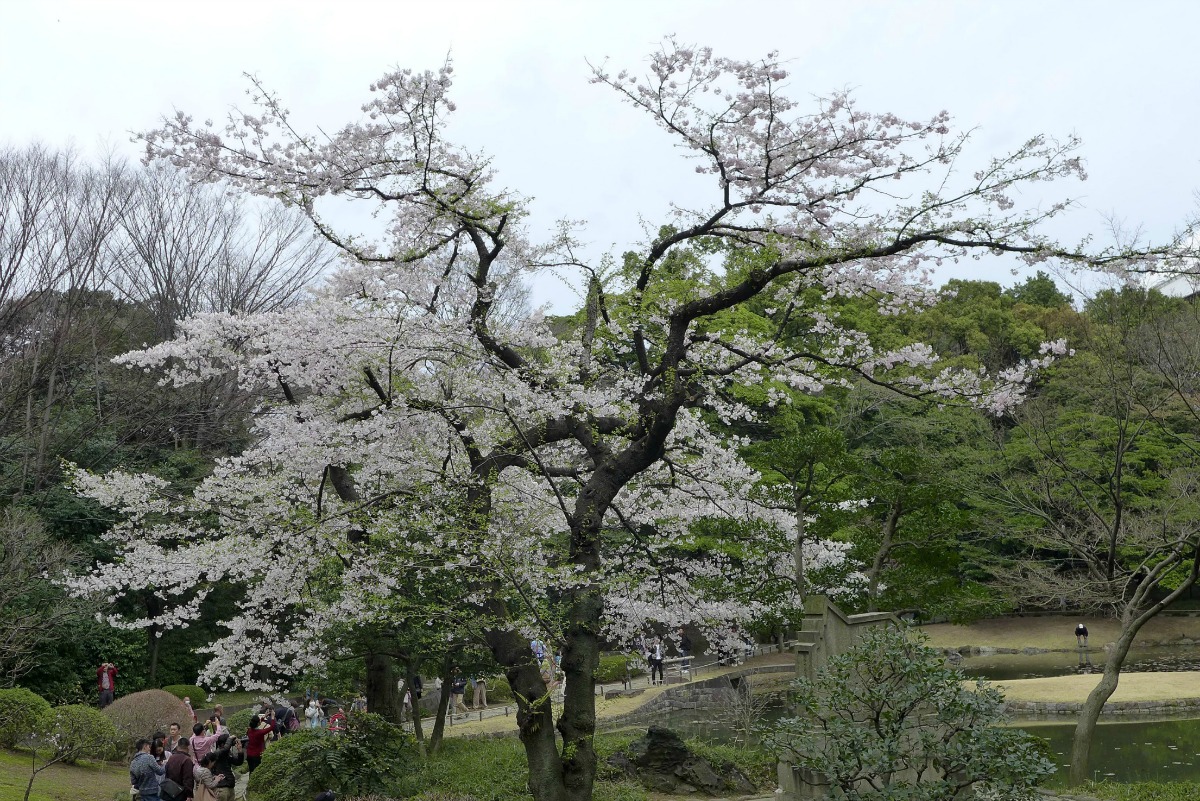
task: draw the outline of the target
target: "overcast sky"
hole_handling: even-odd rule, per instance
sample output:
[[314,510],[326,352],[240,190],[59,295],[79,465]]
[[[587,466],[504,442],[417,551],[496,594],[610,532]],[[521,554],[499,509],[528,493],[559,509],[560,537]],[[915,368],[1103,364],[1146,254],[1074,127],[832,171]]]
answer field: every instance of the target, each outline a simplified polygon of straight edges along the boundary
[[[688,202],[707,186],[648,118],[619,103],[610,89],[588,84],[588,60],[638,68],[667,33],[735,58],[755,58],[777,49],[790,70],[790,93],[797,98],[852,87],[862,108],[921,118],[947,108],[961,126],[978,127],[978,143],[990,153],[1011,149],[1034,133],[1080,134],[1091,180],[1069,190],[1086,204],[1061,229],[1071,239],[1091,229],[1103,236],[1106,215],[1114,214],[1161,240],[1193,212],[1200,181],[1200,64],[1195,39],[1200,29],[1200,1],[860,2],[654,0],[587,2],[300,2],[151,2],[0,0],[0,144],[19,145],[37,141],[95,152],[106,145],[135,158],[129,132],[148,129],[177,107],[203,120],[244,99],[244,72],[253,72],[284,98],[298,124],[336,128],[357,117],[371,81],[393,66],[436,69],[449,52],[455,61],[456,140],[493,155],[502,185],[534,198],[534,226],[548,226],[559,217],[586,220],[595,251],[620,251],[640,238],[639,216],[658,224],[672,199]],[[547,279],[536,295],[561,307],[573,302]],[[1011,284],[1013,277],[997,270],[977,275]]]

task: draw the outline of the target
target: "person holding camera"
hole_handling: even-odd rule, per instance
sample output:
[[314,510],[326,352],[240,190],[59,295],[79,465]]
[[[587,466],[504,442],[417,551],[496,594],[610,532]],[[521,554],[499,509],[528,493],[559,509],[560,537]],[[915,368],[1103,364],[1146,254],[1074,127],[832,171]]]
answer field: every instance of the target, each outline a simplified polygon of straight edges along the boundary
[[97,683],[99,694],[99,707],[103,709],[113,702],[115,695],[115,683],[118,672],[116,666],[109,662],[103,662],[97,670]]

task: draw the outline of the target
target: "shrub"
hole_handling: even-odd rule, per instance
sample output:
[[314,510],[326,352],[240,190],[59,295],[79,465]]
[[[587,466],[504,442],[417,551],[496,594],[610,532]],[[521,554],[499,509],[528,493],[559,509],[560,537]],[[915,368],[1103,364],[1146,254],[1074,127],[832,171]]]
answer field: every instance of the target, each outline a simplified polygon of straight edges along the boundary
[[250,718],[257,713],[256,708],[247,708],[234,713],[226,718],[226,725],[231,733],[241,736],[249,727]]
[[981,682],[966,687],[963,676],[921,640],[891,626],[870,629],[852,649],[831,659],[814,680],[796,680],[793,700],[802,717],[780,720],[769,732],[766,742],[784,761],[825,776],[831,792],[848,801],[905,797],[941,801],[960,797],[959,790],[966,787],[994,801],[1015,801],[1036,798],[1035,784],[1055,770],[1036,740],[1020,730],[1003,728],[1003,699],[999,692]]
[[54,751],[51,760],[71,764],[86,757],[101,759],[114,755],[118,733],[109,717],[93,707],[81,705],[67,705],[50,709],[43,717],[40,723],[40,740]]
[[158,731],[166,732],[171,723],[177,723],[186,730],[190,727],[191,717],[186,705],[177,696],[162,690],[146,690],[121,697],[104,709],[104,713],[112,722],[127,747],[140,737],[147,737]]
[[26,741],[37,733],[39,724],[51,709],[50,704],[40,696],[24,688],[0,689],[0,748],[11,748]]
[[638,676],[645,675],[645,666],[639,658],[622,654],[600,656],[599,664],[595,673],[595,680],[599,683],[613,683],[623,681],[626,675],[626,664],[628,660],[629,676]]
[[181,700],[188,697],[194,708],[203,707],[206,702],[207,695],[207,691],[198,685],[180,684],[164,686],[162,690],[175,696]]
[[415,741],[401,729],[370,713],[351,713],[347,730],[341,734],[329,734],[323,730],[303,730],[283,738],[269,747],[260,765],[251,776],[249,789],[266,801],[289,801],[329,789],[341,794],[385,794],[400,777],[411,770],[415,755]]

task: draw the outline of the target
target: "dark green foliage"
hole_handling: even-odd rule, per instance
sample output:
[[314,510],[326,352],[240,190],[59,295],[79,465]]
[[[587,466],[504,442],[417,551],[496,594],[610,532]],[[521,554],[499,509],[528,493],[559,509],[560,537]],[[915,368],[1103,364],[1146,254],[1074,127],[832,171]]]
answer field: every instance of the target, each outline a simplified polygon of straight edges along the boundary
[[11,748],[26,741],[37,732],[39,724],[51,710],[50,704],[40,696],[24,688],[0,689],[0,748]]
[[1036,785],[1055,768],[1046,757],[1044,744],[1020,730],[1001,727],[1003,699],[998,691],[981,683],[968,689],[960,672],[948,667],[933,649],[901,629],[880,626],[866,632],[855,647],[831,660],[814,681],[795,681],[793,698],[799,717],[782,720],[772,727],[765,741],[782,760],[825,776],[837,797],[852,801],[918,798],[928,801],[951,801],[968,785],[997,801],[1033,801],[1037,796]]
[[415,741],[400,728],[385,722],[380,716],[368,713],[351,713],[346,733],[336,735],[320,730],[305,730],[286,736],[269,747],[260,766],[251,777],[250,789],[267,801],[288,801],[300,797],[311,797],[322,790],[331,789],[340,795],[349,794],[388,793],[400,778],[411,773],[415,762]]
[[241,736],[249,729],[250,719],[257,713],[255,708],[247,708],[236,712],[226,717],[226,725],[230,732],[237,736]]
[[627,665],[629,676],[636,676],[644,675],[646,671],[643,663],[635,657],[623,654],[600,656],[599,664],[595,672],[596,683],[613,683],[623,681],[626,675]]

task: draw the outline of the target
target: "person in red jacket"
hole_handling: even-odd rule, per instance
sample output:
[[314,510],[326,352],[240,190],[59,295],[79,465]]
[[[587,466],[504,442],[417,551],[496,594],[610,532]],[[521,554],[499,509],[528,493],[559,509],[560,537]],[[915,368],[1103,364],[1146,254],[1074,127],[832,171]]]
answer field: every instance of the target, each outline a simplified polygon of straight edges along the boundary
[[258,715],[252,715],[246,735],[245,756],[251,773],[257,768],[260,763],[268,741],[274,738],[274,725],[264,720]]
[[116,668],[112,663],[103,662],[97,670],[97,684],[99,692],[99,706],[101,710],[113,702],[115,695],[115,683],[118,672]]
[[332,733],[341,733],[346,730],[347,722],[347,718],[343,708],[339,706],[335,713],[330,717],[328,725],[328,731]]

